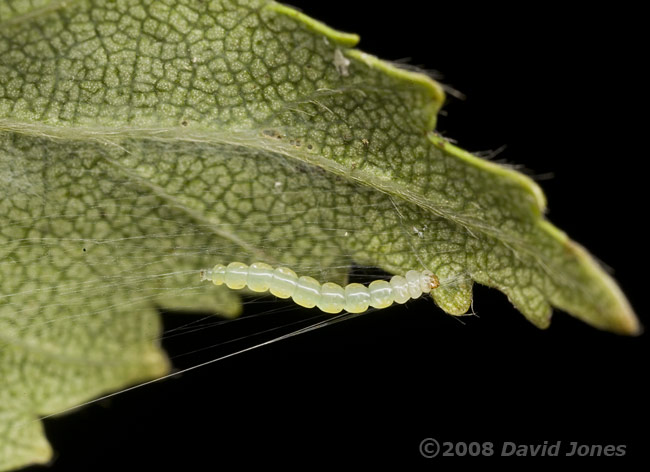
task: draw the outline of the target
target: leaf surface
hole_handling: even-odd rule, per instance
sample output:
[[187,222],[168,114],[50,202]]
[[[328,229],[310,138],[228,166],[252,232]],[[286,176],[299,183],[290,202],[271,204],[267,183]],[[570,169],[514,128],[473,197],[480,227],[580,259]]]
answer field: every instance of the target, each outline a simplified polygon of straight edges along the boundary
[[37,418],[167,372],[170,366],[159,345],[161,330],[156,308],[214,311],[234,317],[242,310],[238,294],[199,283],[198,270],[216,263],[261,261],[288,266],[320,280],[345,283],[351,264],[378,267],[391,274],[428,267],[443,283],[432,295],[437,305],[451,315],[465,314],[471,305],[473,281],[500,289],[534,325],[548,327],[553,305],[599,328],[632,335],[640,330],[635,315],[616,284],[583,249],[544,219],[545,199],[539,187],[525,175],[466,153],[435,133],[436,116],[445,99],[441,86],[425,75],[401,69],[354,49],[358,37],[336,31],[290,8],[269,1],[11,0],[0,3],[0,184],[0,470],[49,461],[51,454]]

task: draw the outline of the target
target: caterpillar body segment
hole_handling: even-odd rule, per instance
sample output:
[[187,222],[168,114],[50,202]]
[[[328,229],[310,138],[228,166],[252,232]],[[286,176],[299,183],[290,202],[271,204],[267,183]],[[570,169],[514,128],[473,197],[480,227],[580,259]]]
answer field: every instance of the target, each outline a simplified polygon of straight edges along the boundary
[[335,314],[344,310],[351,313],[363,313],[371,307],[379,309],[388,307],[394,303],[402,304],[411,299],[415,299],[439,286],[438,278],[428,270],[420,271],[410,270],[404,276],[396,275],[389,280],[376,280],[366,286],[354,282],[343,287],[335,283],[328,282],[321,285],[318,281],[311,277],[298,275],[292,270],[286,267],[274,268],[266,263],[256,262],[249,266],[240,262],[232,262],[227,266],[217,264],[211,269],[201,271],[201,280],[211,281],[216,285],[225,285],[231,289],[242,289],[246,287],[255,292],[269,292],[279,298],[292,298],[295,303],[306,308],[317,308],[324,312]]

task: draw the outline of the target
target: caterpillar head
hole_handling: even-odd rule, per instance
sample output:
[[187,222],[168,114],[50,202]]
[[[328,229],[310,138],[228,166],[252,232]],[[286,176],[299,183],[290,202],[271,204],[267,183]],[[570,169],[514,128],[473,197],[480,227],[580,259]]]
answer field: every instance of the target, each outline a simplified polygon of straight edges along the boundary
[[422,272],[420,280],[421,280],[421,288],[424,293],[430,293],[430,291],[436,288],[440,285],[438,277],[430,271],[426,270]]

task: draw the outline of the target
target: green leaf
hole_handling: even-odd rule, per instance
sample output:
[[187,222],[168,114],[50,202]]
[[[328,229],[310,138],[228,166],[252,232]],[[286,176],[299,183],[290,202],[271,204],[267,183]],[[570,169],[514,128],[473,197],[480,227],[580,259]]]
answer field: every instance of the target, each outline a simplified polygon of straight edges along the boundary
[[208,311],[235,317],[242,309],[237,293],[199,283],[198,270],[217,263],[261,261],[285,265],[321,280],[345,283],[350,265],[373,266],[392,274],[425,267],[437,274],[443,284],[432,294],[436,304],[449,314],[462,315],[471,307],[473,281],[500,289],[528,319],[541,328],[549,326],[552,305],[598,328],[631,335],[640,331],[636,317],[617,285],[582,248],[544,219],[545,199],[539,187],[525,175],[468,154],[434,132],[436,116],[445,99],[441,86],[425,75],[401,69],[354,49],[358,37],[336,31],[287,7],[267,1],[9,0],[0,3],[0,424],[0,471],[49,460],[51,453],[37,417],[60,412],[104,393],[165,374],[170,365],[159,345],[161,331],[156,307]]

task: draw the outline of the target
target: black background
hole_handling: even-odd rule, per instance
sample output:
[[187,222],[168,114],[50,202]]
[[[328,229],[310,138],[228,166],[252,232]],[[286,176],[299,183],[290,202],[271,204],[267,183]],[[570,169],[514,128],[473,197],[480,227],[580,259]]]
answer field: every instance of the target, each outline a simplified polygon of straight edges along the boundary
[[[479,441],[533,443],[554,441],[626,445],[627,457],[599,459],[615,467],[631,459],[646,459],[647,437],[646,336],[628,338],[600,332],[557,311],[551,329],[541,332],[528,323],[499,292],[476,286],[474,308],[479,317],[465,318],[463,324],[422,300],[403,308],[383,310],[203,367],[173,379],[125,393],[67,416],[46,421],[46,430],[58,454],[53,470],[90,470],[143,467],[160,468],[177,461],[189,467],[217,470],[229,464],[300,464],[309,467],[326,460],[342,465],[396,461],[403,467],[419,466],[431,468],[500,459],[420,458],[417,445],[427,436],[443,441]],[[524,166],[530,175],[539,177],[549,200],[548,218],[610,267],[645,325],[646,212],[645,163],[648,153],[644,90],[646,77],[640,70],[647,58],[641,41],[640,12],[617,7],[568,11],[564,4],[518,7],[476,6],[462,3],[401,1],[391,8],[353,1],[292,2],[304,11],[338,29],[361,33],[361,49],[391,60],[409,58],[410,63],[441,72],[443,81],[466,94],[465,101],[450,97],[437,129],[473,153],[508,146],[496,159]],[[179,367],[185,368],[254,343],[258,338],[187,356],[193,350],[304,317],[304,311],[273,316],[269,322],[247,321],[164,340],[164,344]],[[168,330],[188,322],[186,315],[169,315],[164,319]],[[248,315],[260,310],[278,310],[279,302],[246,305]],[[526,466],[539,459],[512,459],[508,461]],[[548,458],[541,461],[549,465],[564,459]],[[573,458],[577,466],[591,461]]]

